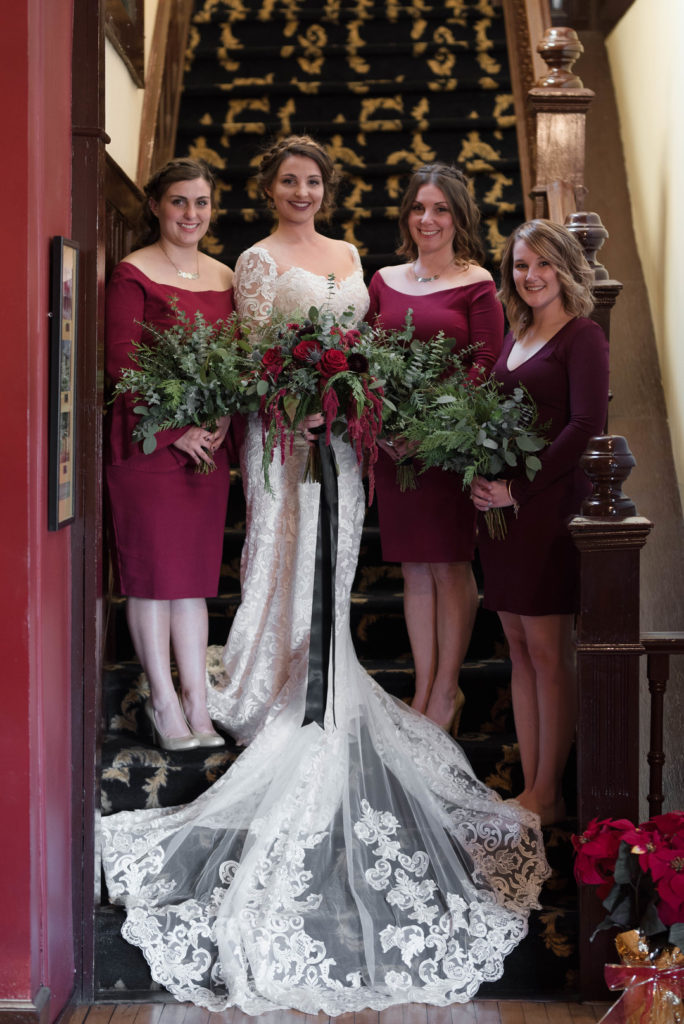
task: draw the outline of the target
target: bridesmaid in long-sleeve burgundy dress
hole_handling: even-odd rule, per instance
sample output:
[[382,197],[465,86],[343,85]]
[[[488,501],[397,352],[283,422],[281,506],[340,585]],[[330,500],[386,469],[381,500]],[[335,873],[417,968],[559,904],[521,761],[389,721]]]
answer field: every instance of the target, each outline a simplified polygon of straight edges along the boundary
[[508,528],[504,540],[491,539],[483,523],[479,531],[479,548],[484,573],[485,605],[499,613],[510,647],[514,712],[524,777],[524,790],[518,802],[540,814],[543,824],[559,820],[566,814],[561,791],[562,775],[574,734],[576,707],[572,638],[573,616],[578,607],[578,556],[566,525],[591,487],[578,462],[590,438],[604,430],[608,396],[608,345],[600,326],[585,317],[594,306],[591,294],[592,273],[575,238],[560,225],[538,220],[522,225],[508,240],[502,263],[502,293],[511,328],[493,372],[508,393],[522,383],[538,406],[538,423],[544,426],[548,445],[540,454],[542,467],[531,482],[520,471],[510,478],[493,481],[476,478],[471,489],[476,508],[503,507]]
[[[401,562],[404,581],[404,610],[415,665],[416,689],[413,706],[456,735],[463,699],[458,675],[470,638],[478,599],[471,567],[475,543],[475,513],[458,475],[433,468],[418,476],[416,490],[401,491],[396,480],[396,460],[406,452],[402,438],[395,438],[384,444],[375,472],[382,547],[384,560]],[[483,255],[478,233],[479,215],[462,173],[446,164],[432,164],[415,171],[400,208],[399,225],[402,242],[398,252],[411,262],[381,269],[371,280],[369,320],[387,329],[402,328],[408,309],[412,311],[416,338],[426,341],[440,331],[454,339],[457,350],[478,346],[469,357],[472,379],[489,372],[499,353],[503,335],[503,314],[490,273],[478,264]]]
[[[159,432],[155,451],[146,455],[130,435],[137,420],[133,395],[117,396],[110,413],[105,473],[110,502],[115,573],[119,591],[127,596],[127,619],[135,650],[149,680],[151,697],[145,709],[158,744],[167,749],[223,745],[224,739],[213,729],[206,706],[205,675],[208,621],[205,597],[217,593],[229,483],[229,467],[224,441],[230,418],[224,417],[213,431],[195,426]],[[114,382],[124,367],[131,366],[136,341],[153,342],[152,336],[143,332],[142,321],[166,328],[176,320],[169,303],[172,298],[191,319],[199,310],[209,322],[227,317],[232,311],[232,270],[197,249],[210,224],[213,181],[210,169],[203,162],[181,159],[168,162],[147,184],[143,219],[145,230],[140,246],[115,267],[106,293],[106,369]],[[171,676],[170,645],[174,652],[181,685],[182,704],[178,701]],[[217,468],[208,474],[195,472],[197,465],[214,462]]]

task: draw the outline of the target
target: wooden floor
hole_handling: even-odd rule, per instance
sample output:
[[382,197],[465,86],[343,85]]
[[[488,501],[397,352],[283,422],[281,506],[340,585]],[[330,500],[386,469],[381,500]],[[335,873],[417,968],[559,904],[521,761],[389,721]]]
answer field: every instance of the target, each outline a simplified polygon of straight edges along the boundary
[[212,1013],[190,1004],[163,1002],[149,1004],[123,1003],[73,1007],[64,1014],[58,1024],[256,1024],[338,1024],[596,1024],[608,1010],[609,1003],[578,1004],[574,1003],[476,1000],[466,1004],[456,1004],[443,1008],[420,1005],[399,1006],[380,1012],[368,1010],[345,1014],[332,1018],[322,1013],[316,1016],[304,1014],[297,1011],[273,1011],[253,1018],[234,1008],[221,1013]]

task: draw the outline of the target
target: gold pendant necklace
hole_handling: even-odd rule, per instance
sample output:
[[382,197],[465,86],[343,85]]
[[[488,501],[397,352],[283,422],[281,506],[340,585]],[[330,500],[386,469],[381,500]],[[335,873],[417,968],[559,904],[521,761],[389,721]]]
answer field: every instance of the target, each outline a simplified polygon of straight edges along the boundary
[[187,280],[196,280],[200,278],[199,267],[199,262],[197,265],[198,267],[197,272],[188,272],[180,269],[170,257],[161,242],[161,241],[156,242],[170,264],[174,267],[178,276]]
[[416,272],[415,266],[417,261],[414,261],[411,265],[411,269],[414,277],[417,283],[427,283],[439,279],[442,274],[454,263],[454,256],[449,261],[438,273],[431,276],[419,276]]

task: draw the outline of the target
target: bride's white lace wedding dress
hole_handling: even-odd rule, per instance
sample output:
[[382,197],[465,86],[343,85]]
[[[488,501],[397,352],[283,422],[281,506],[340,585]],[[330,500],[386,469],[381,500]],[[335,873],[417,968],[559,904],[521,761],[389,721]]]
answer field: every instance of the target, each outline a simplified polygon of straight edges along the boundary
[[[128,909],[123,936],[143,950],[154,978],[177,997],[217,1011],[235,1004],[249,1015],[284,1007],[331,1014],[415,1002],[441,1005],[471,999],[481,983],[501,977],[504,958],[526,934],[528,914],[548,873],[537,817],[504,801],[477,780],[458,745],[433,723],[384,693],[358,664],[349,633],[350,596],[364,514],[364,495],[357,458],[344,441],[332,440],[339,467],[339,532],[335,589],[335,663],[324,726],[303,724],[320,485],[301,482],[306,445],[281,463],[277,454],[271,470],[274,498],[263,487],[261,429],[256,420],[249,423],[243,456],[248,515],[243,564],[243,600],[221,658],[214,657],[211,715],[249,745],[221,779],[191,804],[178,808],[124,812],[102,819],[103,859],[110,898]],[[359,267],[331,293],[327,279],[295,267],[281,275],[266,250],[255,246],[240,257],[236,277],[237,308],[259,321],[274,308],[291,314],[331,301],[338,313],[352,305],[361,320],[369,301]]]

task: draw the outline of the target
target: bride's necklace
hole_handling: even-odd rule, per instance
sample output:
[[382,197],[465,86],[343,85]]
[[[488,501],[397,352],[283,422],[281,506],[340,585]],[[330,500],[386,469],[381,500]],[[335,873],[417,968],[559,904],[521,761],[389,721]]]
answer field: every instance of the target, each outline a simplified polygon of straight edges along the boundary
[[426,283],[438,280],[441,276],[454,262],[455,257],[452,256],[448,263],[437,273],[431,276],[419,276],[415,269],[417,261],[414,261],[411,265],[411,270],[417,283]]
[[178,276],[187,280],[196,280],[200,278],[199,265],[198,261],[197,266],[198,268],[196,272],[190,272],[180,269],[168,254],[160,240],[157,244],[165,256],[169,263],[173,266],[176,271]]

